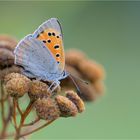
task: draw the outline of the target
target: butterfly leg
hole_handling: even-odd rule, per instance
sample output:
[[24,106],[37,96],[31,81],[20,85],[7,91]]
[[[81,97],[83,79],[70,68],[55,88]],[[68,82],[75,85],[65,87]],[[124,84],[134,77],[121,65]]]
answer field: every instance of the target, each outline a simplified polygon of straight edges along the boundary
[[52,82],[53,83],[49,86],[48,91],[49,92],[51,92],[51,88],[54,86],[55,82],[56,81]]
[[60,82],[58,81],[54,81],[50,86],[48,89],[48,92],[52,92],[51,93],[59,86]]
[[52,92],[61,84],[59,83],[61,82],[57,81],[56,80],[55,85],[52,90]]

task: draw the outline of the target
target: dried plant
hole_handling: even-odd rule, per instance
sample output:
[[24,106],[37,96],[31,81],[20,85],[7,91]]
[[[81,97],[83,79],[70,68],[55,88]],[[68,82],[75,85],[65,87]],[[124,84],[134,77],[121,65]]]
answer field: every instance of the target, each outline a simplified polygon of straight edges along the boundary
[[[73,77],[75,80],[81,92],[82,93],[78,95],[85,101],[92,101],[94,100],[101,95],[104,91],[104,86],[103,82],[104,78],[104,70],[102,66],[96,62],[86,57],[84,53],[78,50],[76,50],[74,49],[67,52],[66,53],[66,70],[71,73],[71,74],[75,76]],[[67,89],[71,89],[76,87],[72,84],[72,83],[70,79],[71,78],[67,78],[62,81],[62,87]],[[78,79],[80,78],[85,80],[89,82],[89,84],[88,85],[83,82],[80,80]],[[78,76],[79,78],[77,78]]]
[[0,79],[4,79],[5,75],[12,72],[18,72],[20,71],[20,67],[19,69],[18,67],[14,65],[14,56],[13,51],[17,43],[16,39],[6,35],[1,35],[0,38]]
[[[13,125],[14,125],[16,131],[15,135],[15,139],[18,139],[22,137],[30,134],[49,124],[60,117],[68,117],[75,116],[79,113],[83,112],[85,108],[83,102],[79,96],[73,91],[68,91],[64,93],[63,92],[63,96],[61,95],[59,87],[55,90],[53,94],[46,91],[49,86],[48,84],[37,80],[33,80],[29,79],[23,75],[18,73],[12,73],[5,76],[4,85],[5,90],[6,90],[8,95],[10,96],[12,108],[13,109],[12,114]],[[28,95],[29,101],[28,105],[24,111],[23,109],[19,103],[19,99],[26,95]],[[38,127],[33,127],[33,131],[30,127],[30,132],[27,132],[27,130],[22,130],[22,128],[26,126],[27,127],[34,126],[35,124],[40,122],[41,120],[45,120],[45,124],[42,125]],[[26,119],[30,112],[36,112],[36,116],[34,115],[35,120],[34,121],[27,124],[26,123]],[[20,122],[18,125],[17,122],[17,115],[20,115]]]
[[[14,137],[15,140],[25,137],[49,125],[53,122],[61,117],[75,117],[78,113],[82,113],[85,109],[84,101],[92,101],[96,99],[103,91],[103,87],[104,71],[101,65],[97,64],[96,62],[92,61],[85,56],[82,52],[75,50],[68,51],[66,54],[66,70],[71,73],[81,92],[76,94],[76,89],[72,82],[69,78],[64,79],[61,84],[53,93],[49,93],[47,90],[51,83],[28,78],[24,75],[22,75],[21,70],[22,69],[14,65],[14,59],[13,50],[17,43],[15,39],[7,36],[0,36],[0,96],[0,100],[2,129],[0,131],[0,139],[6,139],[9,137]],[[14,128],[13,132],[9,132],[8,127],[12,124]],[[88,85],[81,81],[77,77],[88,81],[89,83]],[[29,119],[26,119],[32,115],[34,119],[29,122]]]

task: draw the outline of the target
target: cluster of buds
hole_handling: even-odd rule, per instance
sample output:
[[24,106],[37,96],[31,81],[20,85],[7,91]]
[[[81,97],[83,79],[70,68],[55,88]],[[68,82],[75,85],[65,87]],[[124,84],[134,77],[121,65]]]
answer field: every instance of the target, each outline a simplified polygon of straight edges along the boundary
[[66,91],[65,94],[61,95],[60,91],[60,87],[57,88],[53,94],[48,92],[48,87],[47,83],[37,80],[32,80],[21,74],[17,73],[10,73],[12,74],[8,74],[5,78],[5,86],[6,90],[10,96],[17,99],[21,97],[25,94],[28,94],[30,99],[30,100],[34,102],[34,106],[36,110],[36,112],[39,118],[46,120],[53,120],[59,117],[65,117],[76,116],[79,111],[80,114],[83,110],[84,112],[84,104],[80,97],[73,91]]
[[[91,60],[86,57],[82,52],[75,50],[68,51],[65,55],[66,57],[66,69],[71,75],[76,84],[79,88],[81,92],[76,94],[75,90],[76,90],[71,79],[69,77],[61,81],[60,86],[52,93],[49,92],[48,89],[51,83],[29,78],[22,74],[22,68],[18,67],[19,66],[14,65],[14,56],[13,52],[16,45],[17,45],[17,41],[11,37],[5,36],[0,36],[0,78],[1,86],[0,99],[1,113],[3,125],[3,129],[0,132],[0,140],[8,137],[7,131],[8,125],[12,119],[16,132],[15,130],[14,136],[16,140],[22,137],[26,136],[35,132],[48,125],[55,120],[61,117],[73,117],[85,110],[85,106],[83,101],[93,101],[97,97],[103,93],[104,85],[103,86],[104,72],[102,66]],[[26,119],[28,115],[33,112],[35,112],[34,116],[35,120],[29,123],[26,123]],[[9,112],[8,116],[5,119],[4,112],[5,111],[4,104],[5,102],[8,102]],[[28,102],[26,107],[24,110],[25,105],[20,104],[18,100],[24,100],[25,97]],[[79,78],[83,79],[89,82],[88,85],[81,81]],[[44,119],[46,123],[42,125],[37,125]],[[29,129],[23,131],[21,130],[25,128],[32,127],[29,133]],[[19,119],[18,115],[20,117],[20,121],[16,121]]]
[[[104,78],[104,70],[102,66],[96,62],[86,57],[84,53],[78,50],[71,50],[67,52],[66,53],[66,69],[73,77],[76,82],[76,83],[79,88],[81,92],[79,95],[84,101],[92,101],[94,100],[101,95],[104,91],[104,86],[103,82]],[[75,87],[72,83],[70,78],[68,78],[63,80],[62,85],[63,88],[70,89],[75,88]],[[79,78],[83,79],[89,82],[88,85],[81,81]]]
[[[33,125],[37,122],[44,120],[49,124],[51,122],[59,118],[60,117],[73,117],[82,112],[85,110],[84,102],[82,100],[74,91],[70,90],[71,91],[66,91],[62,94],[59,86],[53,93],[48,92],[49,84],[45,82],[37,80],[30,79],[27,77],[21,74],[17,73],[11,73],[7,75],[6,74],[4,82],[4,86],[8,94],[13,100],[14,111],[13,112],[13,122],[16,129],[17,134],[16,135],[16,139],[20,139],[19,138],[27,135],[29,133],[24,132],[23,135],[20,131],[23,126],[28,126]],[[24,96],[26,94],[29,99],[29,103],[26,109],[23,111],[22,107],[18,102],[18,100]],[[36,112],[36,116],[34,116],[35,120],[33,124],[32,122],[29,124],[24,124],[24,121],[31,111],[32,111]],[[17,108],[20,115],[21,120],[19,125],[17,125],[16,114],[17,114],[16,110]],[[35,131],[30,131],[33,132]]]

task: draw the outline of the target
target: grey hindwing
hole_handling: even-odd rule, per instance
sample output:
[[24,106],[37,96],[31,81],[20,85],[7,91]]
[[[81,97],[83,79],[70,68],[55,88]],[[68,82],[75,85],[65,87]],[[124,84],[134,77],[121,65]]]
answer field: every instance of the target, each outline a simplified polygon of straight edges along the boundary
[[53,80],[59,76],[59,70],[58,65],[57,63],[48,49],[42,42],[32,37],[32,35],[29,35],[24,38],[24,39],[20,41],[16,48],[14,52],[15,54],[15,64],[19,65],[24,67],[25,71],[25,75],[26,73],[26,71],[30,71],[35,77],[45,80]]

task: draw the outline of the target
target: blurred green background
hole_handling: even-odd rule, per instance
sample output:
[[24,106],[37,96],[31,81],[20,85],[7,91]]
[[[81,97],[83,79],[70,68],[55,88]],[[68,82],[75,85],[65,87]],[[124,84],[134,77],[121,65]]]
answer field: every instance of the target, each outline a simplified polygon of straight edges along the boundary
[[33,32],[41,23],[51,17],[57,17],[60,21],[62,25],[64,34],[64,41],[65,49],[76,48],[83,50],[90,58],[94,59],[105,67],[106,73],[106,78],[105,82],[106,88],[105,96],[99,99],[95,102],[86,104],[86,111],[74,118],[60,119],[55,122],[47,128],[41,130],[30,137],[32,139],[100,139],[129,139],[140,138],[140,86],[140,13],[140,2],[54,2],[43,2],[0,2],[0,33],[9,34],[20,39],[26,35]]

